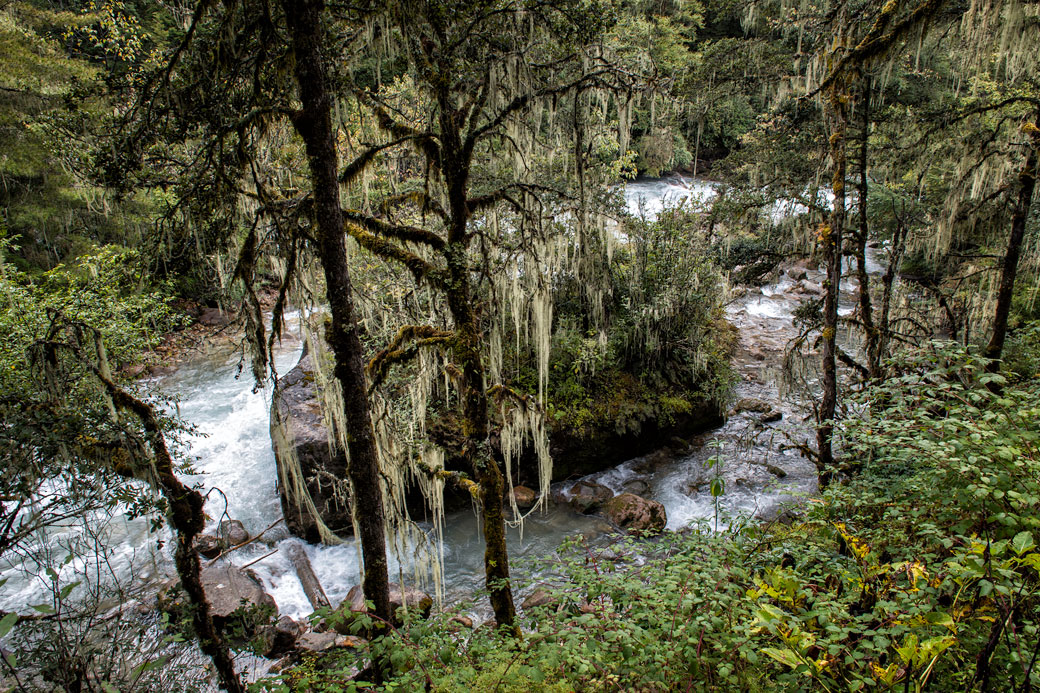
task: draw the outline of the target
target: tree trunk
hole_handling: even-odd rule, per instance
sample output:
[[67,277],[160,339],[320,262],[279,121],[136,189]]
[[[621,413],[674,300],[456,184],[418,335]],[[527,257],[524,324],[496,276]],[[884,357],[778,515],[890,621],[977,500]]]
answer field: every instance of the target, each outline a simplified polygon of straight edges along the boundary
[[335,357],[334,374],[342,389],[349,458],[348,472],[352,486],[356,521],[364,559],[363,591],[366,599],[374,603],[374,615],[387,622],[391,622],[383,504],[379,472],[379,459],[371,419],[362,359],[362,349],[355,320],[341,206],[335,133],[331,121],[331,100],[328,90],[328,73],[322,31],[323,0],[282,0],[295,57],[295,74],[303,107],[292,120],[305,144],[311,176],[317,232],[332,322],[325,336]]
[[861,320],[864,332],[868,374],[871,379],[879,379],[881,375],[880,333],[874,321],[873,309],[870,292],[870,280],[866,267],[866,249],[869,238],[869,226],[867,214],[868,198],[868,146],[870,122],[870,103],[872,84],[870,77],[865,77],[864,82],[861,109],[861,129],[859,147],[859,178],[857,194],[859,225],[856,241],[857,277],[859,285],[858,294]]
[[830,124],[830,149],[833,169],[832,184],[834,199],[829,221],[820,228],[820,238],[827,275],[823,312],[822,345],[822,395],[817,418],[817,439],[818,457],[816,461],[818,470],[820,487],[825,488],[830,481],[834,460],[832,446],[833,423],[837,399],[836,337],[838,320],[838,302],[841,278],[842,240],[845,222],[845,201],[846,159],[845,140],[847,126],[843,96],[836,87],[831,87],[828,97],[828,112]]
[[470,160],[462,140],[455,111],[450,105],[450,95],[442,91],[440,121],[443,173],[447,185],[450,221],[445,255],[448,275],[447,290],[448,305],[455,327],[452,353],[462,373],[461,395],[463,408],[464,457],[481,487],[482,522],[485,544],[485,577],[490,601],[498,627],[510,627],[518,635],[515,625],[516,612],[511,587],[505,534],[504,481],[490,437],[489,405],[486,392],[485,371],[480,349],[482,341],[477,312],[474,308],[468,252],[471,237],[468,232],[469,211],[467,200]]
[[1006,337],[1007,326],[1022,243],[1035,189],[1037,162],[1037,149],[1035,139],[1027,153],[1025,164],[1019,174],[1021,186],[1012,217],[1011,231],[1005,256],[1003,261],[991,340],[984,351],[984,355],[991,360],[987,370],[997,372]]
[[504,479],[490,440],[489,413],[484,370],[480,352],[480,337],[475,312],[472,307],[465,244],[461,243],[449,250],[449,277],[448,302],[456,330],[453,354],[462,372],[463,432],[466,441],[463,456],[471,467],[481,489],[482,521],[485,544],[485,578],[491,604],[498,626],[514,627],[516,613],[511,587],[505,529],[504,500]]
[[[195,540],[205,527],[204,499],[198,491],[184,485],[176,476],[173,463],[159,422],[152,407],[118,386],[100,369],[95,369],[95,374],[104,386],[118,409],[130,411],[142,422],[153,458],[156,484],[169,506],[169,521],[176,533],[175,564],[182,588],[187,595],[191,605],[193,627],[201,650],[213,660],[221,686],[230,693],[245,693],[245,688],[236,672],[227,642],[223,635],[214,625],[200,576],[201,568],[198,554],[195,548]],[[138,478],[133,468],[121,469],[117,467],[116,472],[131,478]]]

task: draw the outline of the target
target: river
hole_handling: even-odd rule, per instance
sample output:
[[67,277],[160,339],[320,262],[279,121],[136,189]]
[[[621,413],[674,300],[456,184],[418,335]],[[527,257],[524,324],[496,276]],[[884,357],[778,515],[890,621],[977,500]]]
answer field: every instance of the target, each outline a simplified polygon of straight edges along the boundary
[[[663,503],[671,530],[700,520],[725,523],[727,518],[777,516],[784,503],[795,502],[815,490],[815,469],[794,450],[782,450],[783,442],[805,440],[811,435],[810,412],[802,398],[785,392],[779,372],[785,343],[796,334],[791,319],[798,302],[795,281],[786,274],[775,283],[734,296],[727,308],[727,317],[738,329],[739,343],[734,363],[738,379],[733,397],[745,410],[732,412],[724,426],[698,437],[686,454],[638,458],[590,477],[617,492],[632,490]],[[252,535],[266,529],[282,515],[275,488],[276,468],[268,430],[271,389],[254,392],[249,374],[240,370],[238,357],[214,348],[153,384],[178,398],[180,415],[198,429],[187,441],[198,474],[188,478],[210,492],[206,508],[213,527],[223,516],[241,520]],[[593,541],[606,538],[612,530],[600,517],[577,515],[563,505],[529,517],[522,530],[511,528],[508,540],[515,573],[522,584],[529,573],[530,558],[550,554],[565,538],[581,533]],[[443,602],[456,603],[471,597],[483,586],[483,543],[473,511],[462,511],[446,517],[443,550]],[[116,578],[150,582],[173,573],[168,550],[156,544],[165,534],[149,534],[145,521],[111,517],[105,541],[114,558]],[[289,535],[277,525],[261,540],[230,555],[235,564],[249,564],[278,604],[279,613],[302,619],[312,610],[284,553],[275,550]],[[337,546],[306,546],[314,569],[334,605],[344,597],[351,586],[359,583],[359,554],[354,541]],[[679,178],[634,181],[625,188],[629,209],[653,217],[667,204],[693,197],[704,199],[714,194],[711,184]],[[10,581],[0,589],[0,608],[20,610],[46,597],[50,580],[21,564],[10,564],[1,573]],[[279,372],[287,372],[299,357],[300,344],[290,338],[276,352]],[[412,582],[413,559],[391,560],[392,578]],[[715,501],[708,488],[715,474],[725,479],[725,493]],[[810,266],[806,281],[819,282],[823,275]],[[709,470],[707,460],[715,455],[722,463]],[[472,606],[474,616],[485,613],[481,604]],[[55,534],[47,540],[59,548]],[[75,573],[75,563],[62,572]],[[844,310],[851,310],[847,296]]]

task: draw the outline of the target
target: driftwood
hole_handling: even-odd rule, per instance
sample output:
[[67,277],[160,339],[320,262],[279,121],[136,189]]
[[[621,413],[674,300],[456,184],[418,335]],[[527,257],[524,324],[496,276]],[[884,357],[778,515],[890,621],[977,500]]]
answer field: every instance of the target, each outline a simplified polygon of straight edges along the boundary
[[296,572],[304,591],[314,610],[329,608],[331,604],[314,572],[310,561],[300,542],[296,541],[287,541],[283,545],[285,551]]

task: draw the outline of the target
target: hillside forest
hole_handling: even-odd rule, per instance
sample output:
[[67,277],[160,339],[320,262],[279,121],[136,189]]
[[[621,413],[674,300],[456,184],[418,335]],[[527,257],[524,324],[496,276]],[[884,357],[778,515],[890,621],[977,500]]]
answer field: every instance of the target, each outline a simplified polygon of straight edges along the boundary
[[1040,230],[1040,3],[1021,0],[0,0],[0,689],[20,692],[675,691],[1040,691]]

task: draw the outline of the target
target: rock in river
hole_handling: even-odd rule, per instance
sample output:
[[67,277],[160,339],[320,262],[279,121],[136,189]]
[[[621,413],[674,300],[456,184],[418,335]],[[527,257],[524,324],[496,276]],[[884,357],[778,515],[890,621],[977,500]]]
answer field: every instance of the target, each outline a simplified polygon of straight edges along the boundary
[[620,528],[630,534],[645,532],[659,532],[663,530],[667,523],[665,508],[660,502],[643,498],[630,493],[623,493],[605,502],[602,506],[601,513]]
[[587,514],[594,512],[605,502],[613,497],[613,492],[608,488],[598,483],[582,480],[571,487],[569,503],[576,511]]
[[319,403],[320,393],[315,377],[313,358],[306,352],[296,366],[277,381],[271,411],[271,430],[278,471],[278,490],[287,527],[291,533],[315,544],[322,540],[318,522],[305,498],[299,498],[305,488],[319,516],[333,533],[344,535],[352,534],[347,477],[347,459],[342,451],[330,449],[329,438]]
[[226,622],[229,616],[240,607],[264,609],[270,609],[276,613],[277,607],[273,598],[265,592],[260,582],[251,572],[228,563],[228,564],[209,566],[202,571],[200,577],[207,598],[210,604],[210,611],[215,623],[219,626]]

